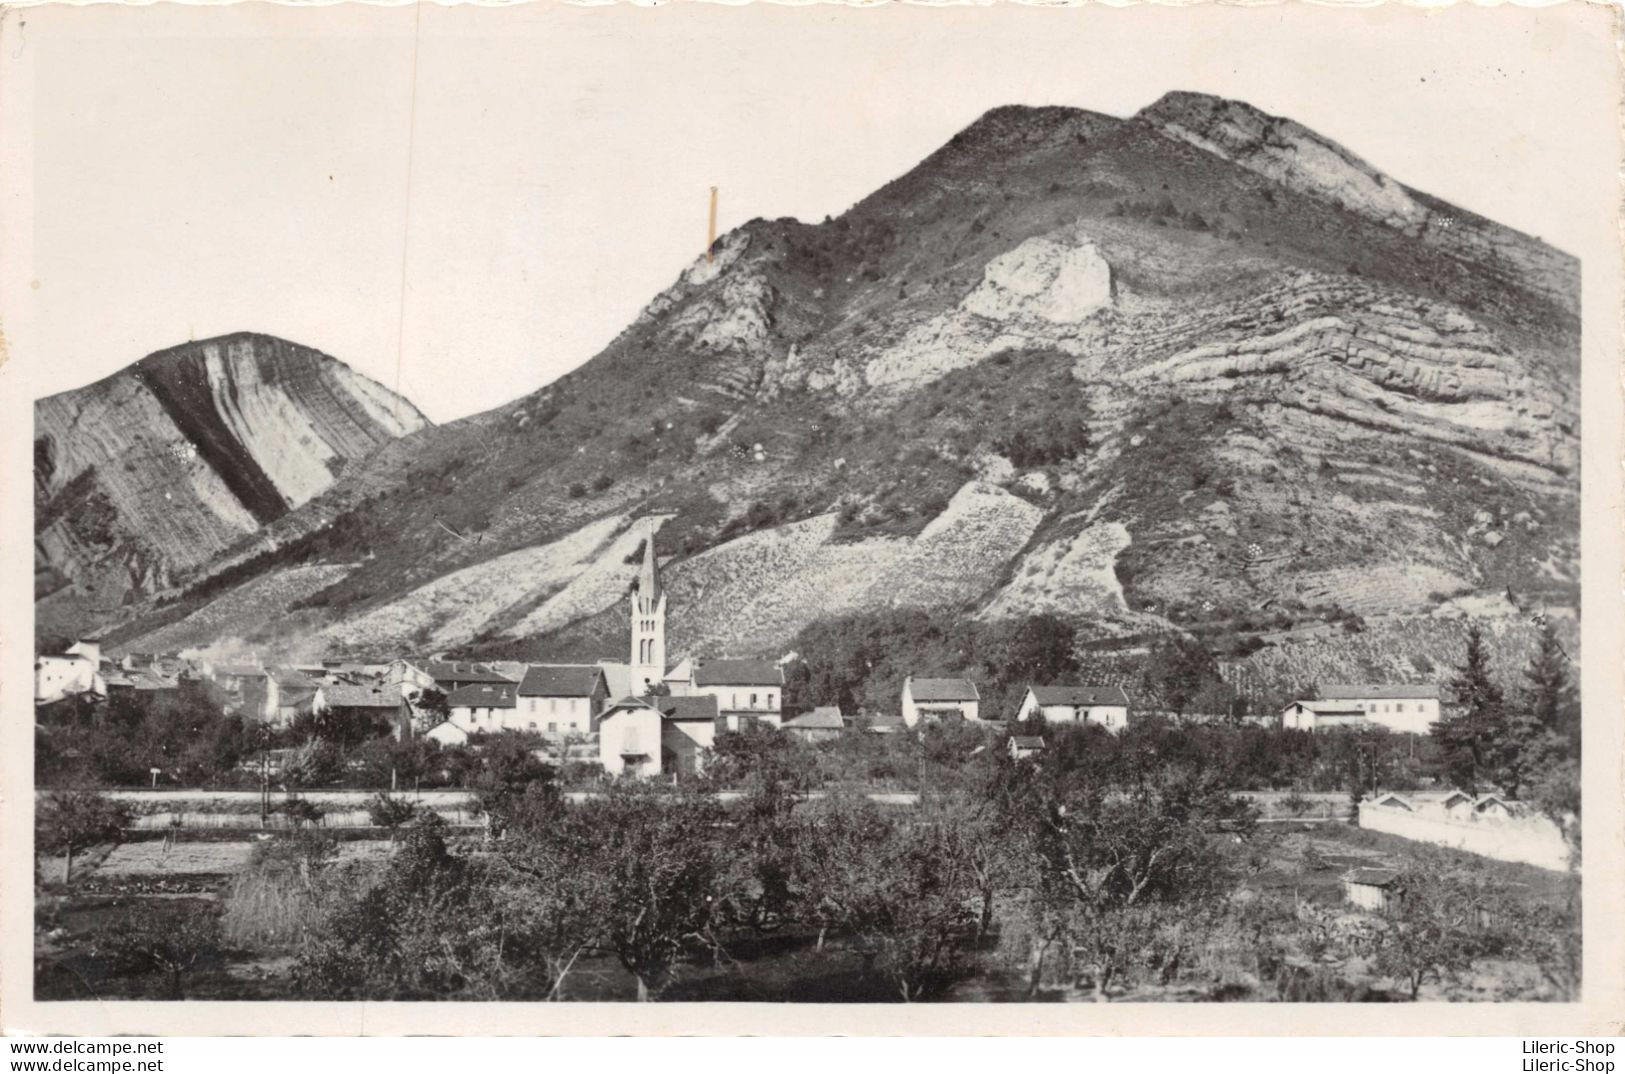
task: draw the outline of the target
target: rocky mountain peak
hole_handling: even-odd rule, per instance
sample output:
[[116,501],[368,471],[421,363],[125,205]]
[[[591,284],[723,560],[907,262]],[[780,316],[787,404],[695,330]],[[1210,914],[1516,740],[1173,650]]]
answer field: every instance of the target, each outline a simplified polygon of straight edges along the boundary
[[327,490],[347,467],[392,440],[427,426],[427,419],[406,399],[319,351],[263,334],[239,333],[180,345],[150,355],[96,383],[41,399],[35,406],[36,581],[68,614],[85,600],[102,606],[161,590],[187,571]]
[[1324,197],[1349,210],[1405,230],[1415,230],[1425,222],[1430,213],[1402,186],[1336,143],[1291,120],[1274,116],[1246,103],[1190,91],[1170,92],[1135,116],[1170,137],[1182,140],[1279,182],[1299,192]]
[[[1101,634],[1238,621],[1271,608],[1310,620],[1332,608],[1415,613],[1470,590],[1565,593],[1573,578],[1577,264],[1554,250],[1391,180],[1324,136],[1240,102],[1180,92],[1125,120],[1054,106],[994,108],[906,173],[844,213],[822,221],[751,220],[687,267],[601,355],[529,398],[390,446],[192,577],[229,574],[230,592],[189,598],[184,618],[133,611],[116,630],[150,648],[264,631],[265,593],[282,602],[280,622],[326,645],[478,644],[508,653],[594,656],[617,626],[639,516],[665,517],[677,642],[742,654],[774,652],[809,621],[878,606],[919,606],[996,616],[1016,608],[1090,617]],[[1495,537],[1461,538],[1489,510]]]

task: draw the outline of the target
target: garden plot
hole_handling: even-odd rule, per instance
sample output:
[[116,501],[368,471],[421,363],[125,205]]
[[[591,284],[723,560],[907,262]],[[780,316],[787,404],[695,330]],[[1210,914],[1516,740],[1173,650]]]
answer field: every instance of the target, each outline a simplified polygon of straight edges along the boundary
[[181,842],[170,844],[157,840],[121,844],[113,849],[95,870],[98,876],[179,875],[229,875],[242,869],[249,861],[253,845],[249,842]]
[[[177,842],[167,845],[161,839],[119,844],[96,866],[95,875],[104,877],[232,875],[243,870],[250,862],[256,842],[250,840],[227,842]],[[335,857],[338,862],[379,860],[392,852],[394,844],[386,840],[353,840],[336,844]]]

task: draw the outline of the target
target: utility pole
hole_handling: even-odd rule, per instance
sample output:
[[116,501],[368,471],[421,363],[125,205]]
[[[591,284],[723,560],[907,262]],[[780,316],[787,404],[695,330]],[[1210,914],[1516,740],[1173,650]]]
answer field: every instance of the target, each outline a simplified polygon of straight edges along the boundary
[[268,823],[269,801],[268,778],[268,737],[263,724],[260,729],[261,751],[261,828],[264,829]]

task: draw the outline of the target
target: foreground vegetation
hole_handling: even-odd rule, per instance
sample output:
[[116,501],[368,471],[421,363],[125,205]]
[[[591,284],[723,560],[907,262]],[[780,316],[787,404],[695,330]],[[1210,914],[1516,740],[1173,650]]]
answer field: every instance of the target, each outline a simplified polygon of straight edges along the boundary
[[[59,874],[39,867],[37,988],[42,996],[126,995],[338,999],[762,999],[840,1001],[1037,998],[1255,1000],[1566,999],[1577,993],[1581,957],[1577,874],[1565,877],[1330,825],[1264,825],[1244,790],[1283,788],[1288,816],[1309,791],[1346,793],[1351,806],[1379,787],[1457,786],[1523,800],[1563,825],[1578,860],[1578,708],[1566,657],[1548,629],[1516,695],[1501,688],[1476,631],[1448,688],[1453,711],[1426,739],[1374,731],[1317,735],[1225,723],[1195,726],[1144,718],[1116,736],[1094,726],[994,728],[952,723],[883,736],[860,727],[815,744],[770,729],[720,734],[705,775],[668,784],[598,781],[598,794],[573,802],[562,793],[575,776],[543,762],[526,736],[494,736],[467,750],[423,752],[413,777],[454,781],[476,793],[482,828],[471,834],[386,793],[372,799],[369,833],[390,839],[394,853],[357,854],[318,827],[320,808],[293,794],[283,801],[294,831],[255,844],[244,868],[159,881],[73,869],[75,860],[128,837],[128,809],[94,792],[52,793],[39,808],[36,853],[63,859]],[[307,781],[316,755],[404,764],[422,747],[316,727],[288,778]],[[1343,907],[1339,876],[1358,863],[1398,872],[1388,913],[1357,913]],[[1155,655],[1163,697],[1176,701],[1210,687],[1197,652],[1172,647]],[[143,742],[176,743],[206,759],[220,731],[192,738],[145,713]],[[1047,636],[1015,631],[997,651],[1021,669],[1046,656]],[[850,689],[840,676],[878,674],[873,661],[799,678],[801,691]],[[1006,746],[1012,729],[1045,737],[1041,760],[1014,760]],[[857,792],[890,785],[919,792],[909,806],[883,806]]]
[[[895,1002],[945,999],[1248,1000],[1560,999],[1575,994],[1579,967],[1577,903],[1572,879],[1333,825],[1260,825],[1252,808],[1190,762],[1140,749],[1112,757],[1068,750],[1040,768],[976,746],[973,735],[948,733],[933,745],[962,761],[917,807],[887,807],[844,794],[809,802],[796,792],[806,781],[780,737],[749,735],[744,798],[724,804],[707,786],[668,788],[626,783],[579,804],[566,804],[550,779],[490,788],[482,797],[491,828],[480,837],[459,837],[432,816],[404,819],[394,854],[357,857],[320,829],[258,843],[246,868],[227,878],[155,881],[84,876],[76,888],[43,879],[37,985],[42,995],[334,999],[754,999]],[[1349,912],[1337,878],[1352,864],[1385,864],[1402,872],[1403,909],[1389,918]]]

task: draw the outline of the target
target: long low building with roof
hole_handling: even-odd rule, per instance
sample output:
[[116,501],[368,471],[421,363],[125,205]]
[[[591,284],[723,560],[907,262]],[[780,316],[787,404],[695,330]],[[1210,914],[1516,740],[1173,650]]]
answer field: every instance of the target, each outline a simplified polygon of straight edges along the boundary
[[1373,726],[1361,708],[1348,702],[1311,700],[1293,702],[1283,710],[1281,727],[1290,730],[1318,731],[1363,729]]
[[1025,722],[1041,715],[1047,723],[1095,723],[1113,731],[1120,731],[1129,724],[1129,698],[1120,686],[1060,685],[1043,686],[1029,685],[1017,712],[1017,720]]
[[1370,722],[1398,732],[1426,734],[1440,718],[1441,691],[1437,684],[1331,684],[1321,686],[1312,700],[1316,702],[1335,702],[1358,708]]

